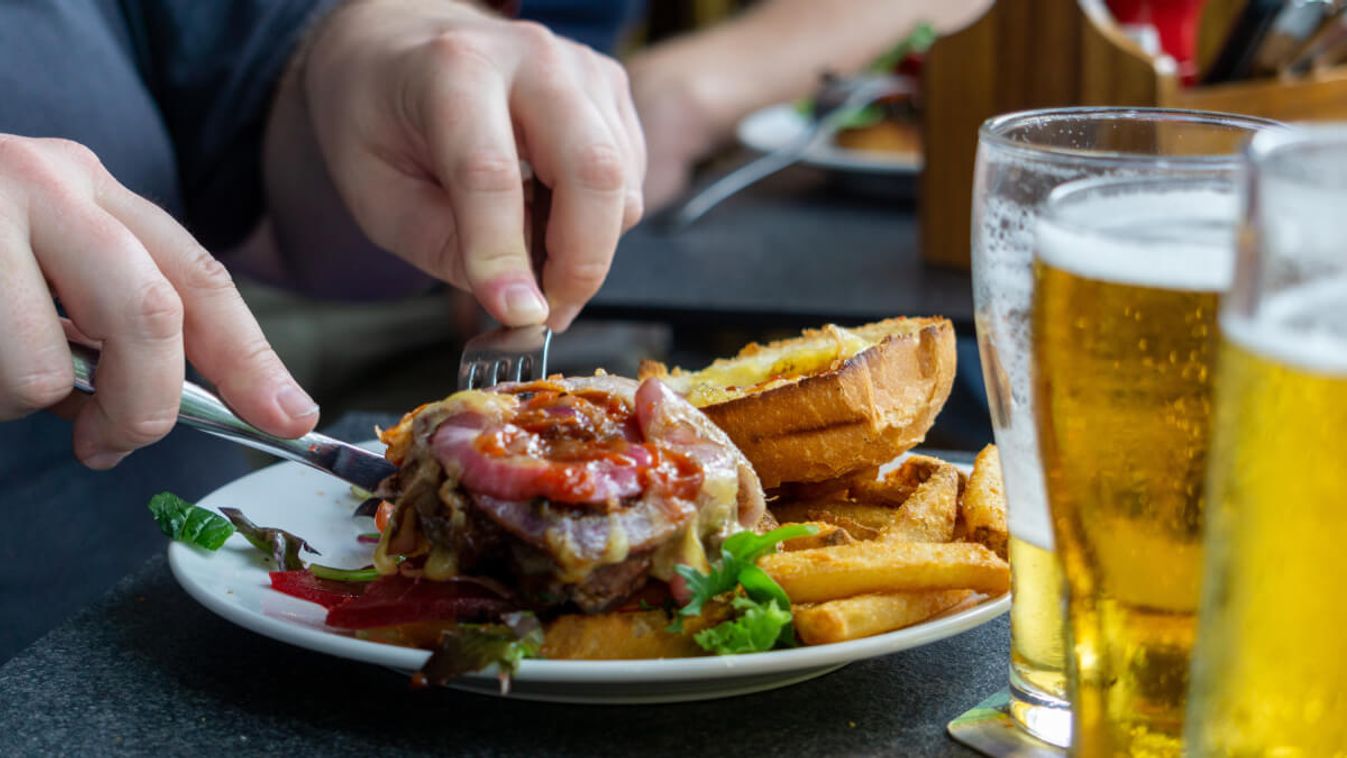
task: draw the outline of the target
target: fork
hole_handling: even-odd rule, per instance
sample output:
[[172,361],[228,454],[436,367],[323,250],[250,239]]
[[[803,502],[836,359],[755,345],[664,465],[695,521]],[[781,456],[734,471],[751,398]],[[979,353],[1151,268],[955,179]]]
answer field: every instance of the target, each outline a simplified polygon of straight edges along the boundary
[[[504,381],[530,381],[545,377],[552,332],[545,324],[520,327],[500,327],[474,337],[465,343],[460,361],[457,386],[459,390],[488,388]],[[533,179],[530,221],[530,251],[535,277],[541,278],[542,266],[546,259],[545,237],[547,220],[551,204],[551,192],[535,175]]]
[[796,163],[808,152],[832,137],[846,120],[858,109],[887,96],[909,91],[909,87],[903,79],[891,75],[876,74],[827,80],[815,98],[816,110],[812,121],[797,137],[773,151],[747,163],[702,187],[672,210],[666,212],[663,227],[667,233],[676,233],[686,229],[723,201],[761,180]]

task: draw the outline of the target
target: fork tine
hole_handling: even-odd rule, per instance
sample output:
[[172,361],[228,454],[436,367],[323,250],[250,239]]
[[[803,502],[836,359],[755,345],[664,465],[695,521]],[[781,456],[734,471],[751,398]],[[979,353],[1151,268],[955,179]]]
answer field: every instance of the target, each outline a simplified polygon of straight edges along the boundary
[[541,378],[545,374],[550,342],[551,332],[543,326],[512,329],[499,329],[479,335],[465,344],[459,367],[459,389],[485,389],[505,381],[528,381]]
[[458,384],[458,389],[475,389],[478,378],[478,364],[474,361],[464,361],[460,364]]
[[509,356],[503,356],[497,358],[491,368],[490,377],[490,383],[493,387],[509,377],[511,362]]

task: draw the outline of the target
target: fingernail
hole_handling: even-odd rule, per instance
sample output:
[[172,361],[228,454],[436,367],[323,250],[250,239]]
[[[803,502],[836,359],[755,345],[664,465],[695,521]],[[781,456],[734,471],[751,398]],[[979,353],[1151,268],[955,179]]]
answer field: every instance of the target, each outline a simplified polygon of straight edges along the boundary
[[91,469],[102,470],[110,469],[116,466],[128,454],[115,452],[104,452],[92,455],[84,459],[84,464]]
[[534,288],[526,284],[519,283],[510,285],[504,290],[504,301],[508,319],[513,325],[540,324],[547,318],[548,309],[546,304]]
[[282,410],[293,419],[303,419],[318,415],[319,407],[315,401],[297,385],[291,384],[280,391],[277,395],[276,399]]

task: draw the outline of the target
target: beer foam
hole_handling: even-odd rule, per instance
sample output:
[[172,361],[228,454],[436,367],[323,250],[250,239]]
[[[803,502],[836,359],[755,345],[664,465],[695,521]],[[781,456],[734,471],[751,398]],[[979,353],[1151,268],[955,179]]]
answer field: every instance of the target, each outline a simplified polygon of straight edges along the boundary
[[1041,262],[1086,278],[1134,286],[1191,291],[1222,291],[1228,288],[1233,275],[1235,235],[1238,207],[1235,193],[1209,188],[1178,188],[1159,191],[1148,188],[1128,194],[1118,193],[1085,198],[1077,197],[1059,206],[1054,217],[1041,216],[1037,225],[1037,250]]
[[1221,320],[1222,330],[1229,339],[1250,352],[1315,373],[1334,375],[1347,375],[1347,274],[1290,288],[1269,297],[1252,316],[1232,314],[1224,315]]

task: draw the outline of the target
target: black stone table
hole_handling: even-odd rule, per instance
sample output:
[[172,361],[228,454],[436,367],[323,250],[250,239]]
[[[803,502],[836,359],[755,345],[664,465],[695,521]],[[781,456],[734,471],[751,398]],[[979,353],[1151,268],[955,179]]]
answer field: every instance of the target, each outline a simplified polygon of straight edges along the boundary
[[960,325],[972,324],[971,286],[968,272],[928,265],[919,257],[916,206],[911,198],[862,196],[844,190],[821,171],[796,166],[729,200],[677,236],[662,232],[658,217],[646,221],[623,238],[606,283],[586,309],[586,315],[655,319],[684,324],[755,321],[786,327],[831,321],[864,322],[895,315],[945,315]]
[[[916,649],[856,663],[815,680],[760,694],[696,703],[644,706],[563,705],[518,701],[445,690],[411,691],[405,675],[292,647],[232,625],[199,606],[178,587],[161,555],[121,581],[108,595],[0,667],[0,755],[218,754],[321,755],[433,754],[438,755],[573,755],[714,756],[839,755],[974,756],[945,735],[946,722],[1006,685],[1009,622],[1005,616],[956,637]],[[375,418],[356,416],[345,420],[333,433],[361,438]]]

